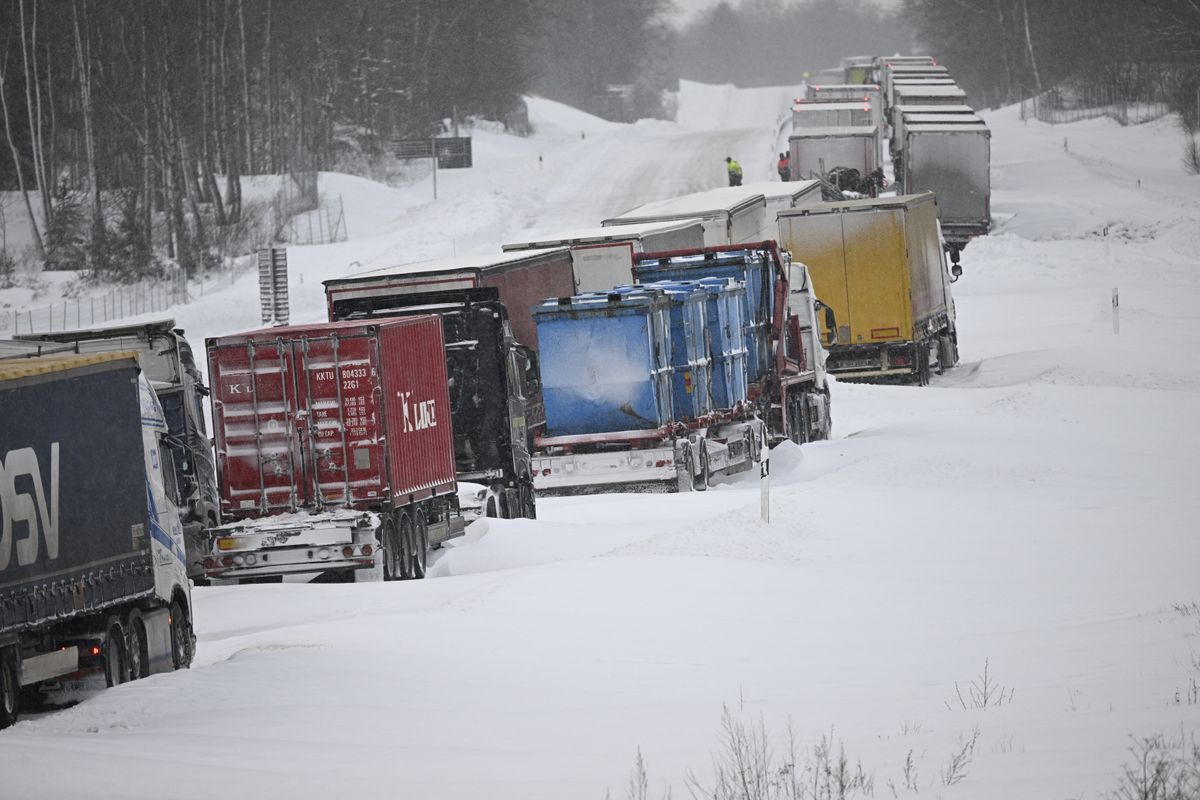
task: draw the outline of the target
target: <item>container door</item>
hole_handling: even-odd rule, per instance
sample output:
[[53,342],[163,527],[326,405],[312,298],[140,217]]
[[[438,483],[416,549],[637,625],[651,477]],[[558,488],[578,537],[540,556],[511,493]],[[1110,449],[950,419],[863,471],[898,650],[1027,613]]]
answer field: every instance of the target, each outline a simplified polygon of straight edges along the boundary
[[[851,339],[847,342],[839,338],[839,344],[865,344],[911,339],[911,310],[905,277],[907,269],[901,211],[887,213],[843,213],[846,287],[850,299],[849,320]],[[818,297],[823,297],[818,283]],[[839,325],[844,324],[839,313]]]
[[292,344],[300,405],[307,411],[300,427],[300,446],[308,483],[305,488],[307,501],[319,505],[350,505],[380,502],[384,494],[381,467],[384,461],[380,436],[377,349],[374,337],[345,337],[327,336],[300,339]]
[[287,346],[272,342],[252,343],[219,347],[211,356],[214,374],[210,376],[214,398],[214,424],[218,432],[218,459],[221,464],[223,507],[235,515],[282,509],[295,509],[303,494],[299,457],[299,433],[296,423],[295,387],[290,350]]
[[671,387],[672,377],[674,371],[671,364],[672,345],[670,316],[668,306],[650,309],[647,322],[650,329],[654,372],[652,378],[656,391],[656,398],[660,424],[675,418],[676,411],[673,407]]

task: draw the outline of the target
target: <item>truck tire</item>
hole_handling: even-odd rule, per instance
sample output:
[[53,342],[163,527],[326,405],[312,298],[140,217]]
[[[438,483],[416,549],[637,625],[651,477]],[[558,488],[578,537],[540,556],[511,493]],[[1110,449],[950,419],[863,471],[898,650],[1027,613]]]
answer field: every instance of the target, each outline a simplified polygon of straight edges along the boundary
[[709,476],[709,461],[706,447],[702,439],[698,446],[699,454],[698,460],[699,464],[699,469],[694,478],[693,487],[694,491],[704,491],[708,488]]
[[149,665],[148,638],[140,610],[134,609],[130,613],[125,626],[127,634],[126,652],[128,656],[129,673],[129,680],[137,680],[149,676]]
[[401,566],[403,554],[395,523],[390,516],[385,516],[380,526],[379,540],[383,549],[382,559],[384,581],[392,581],[399,580],[402,571]]
[[536,500],[534,490],[530,483],[522,484],[520,491],[521,495],[522,512],[522,516],[528,519],[536,519]]
[[426,574],[428,551],[428,527],[426,515],[424,509],[418,507],[414,512],[414,541],[413,564],[413,578],[422,580]]
[[399,513],[398,522],[398,528],[400,548],[399,557],[400,580],[409,580],[415,578],[415,540],[413,522],[412,518],[407,510],[403,510]]
[[8,650],[0,650],[0,730],[15,724],[19,717],[20,705],[20,686],[17,676],[15,656]]
[[109,622],[104,647],[104,668],[107,687],[113,687],[129,681],[127,645],[125,631],[120,622],[114,619]]
[[173,667],[177,670],[189,667],[194,657],[193,633],[189,615],[181,600],[176,599],[171,602],[169,617],[171,637]]

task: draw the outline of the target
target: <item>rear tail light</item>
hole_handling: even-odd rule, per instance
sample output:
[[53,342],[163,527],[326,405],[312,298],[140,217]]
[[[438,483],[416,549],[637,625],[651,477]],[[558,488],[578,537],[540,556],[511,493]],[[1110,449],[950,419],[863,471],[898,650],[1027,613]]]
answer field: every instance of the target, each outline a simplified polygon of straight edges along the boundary
[[550,468],[544,468],[542,471],[542,475],[544,476],[548,476],[552,473]]
[[222,565],[225,567],[229,567],[233,566],[234,560],[233,556],[224,556],[221,560]]
[[211,569],[215,564],[215,560],[211,557],[207,557],[203,559],[202,565],[207,569]]
[[371,556],[373,553],[373,548],[371,544],[364,544],[361,548],[361,552],[363,556]]
[[354,553],[354,547],[347,545],[342,548],[342,554],[344,558],[349,558],[353,557]]

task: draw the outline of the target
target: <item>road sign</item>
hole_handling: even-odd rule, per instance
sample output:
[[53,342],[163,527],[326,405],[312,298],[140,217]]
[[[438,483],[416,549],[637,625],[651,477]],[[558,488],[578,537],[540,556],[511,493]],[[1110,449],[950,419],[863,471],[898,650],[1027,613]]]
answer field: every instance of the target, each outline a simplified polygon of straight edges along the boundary
[[397,159],[437,158],[437,165],[439,169],[468,168],[472,167],[472,141],[470,137],[445,137],[441,138],[406,139],[396,140],[391,143],[391,151]]

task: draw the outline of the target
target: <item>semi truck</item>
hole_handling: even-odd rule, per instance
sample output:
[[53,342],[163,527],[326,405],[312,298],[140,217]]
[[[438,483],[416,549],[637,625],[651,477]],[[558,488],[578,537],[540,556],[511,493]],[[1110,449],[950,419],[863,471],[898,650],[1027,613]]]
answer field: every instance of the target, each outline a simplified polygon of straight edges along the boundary
[[434,313],[442,319],[457,481],[479,487],[463,494],[463,513],[508,518],[537,516],[530,457],[534,432],[544,424],[537,356],[531,348],[515,340],[507,309],[495,287],[463,289],[450,287],[429,292],[430,282],[419,275],[392,276],[373,284],[354,279],[325,281],[330,320],[366,320]]
[[[553,346],[544,353],[543,372],[547,402],[547,434],[536,439],[535,484],[540,492],[575,493],[626,488],[656,488],[674,491],[703,490],[711,477],[749,468],[757,459],[761,444],[827,438],[831,422],[822,351],[814,328],[818,307],[802,264],[792,264],[773,241],[645,255],[635,268],[636,287],[617,287],[611,292],[547,300],[535,313]],[[694,299],[693,292],[705,292],[703,305]]]
[[899,190],[910,195],[931,190],[938,197],[942,233],[949,247],[952,261],[958,262],[960,252],[973,237],[987,234],[990,227],[990,130],[983,120],[974,115],[908,115],[904,124],[904,141],[896,164]]
[[947,271],[935,196],[929,192],[918,195],[842,201],[781,212],[779,219],[781,244],[809,268],[817,295],[834,310],[836,328],[826,323],[822,333],[829,350],[827,369],[838,378],[866,381],[901,381],[928,384],[933,367],[940,372],[958,362],[955,310],[950,284],[962,273],[957,264]]
[[699,219],[683,219],[562,231],[526,240],[502,245],[504,252],[570,247],[575,281],[575,292],[580,293],[602,291],[629,280],[635,255],[642,252],[704,247],[704,225]]
[[0,341],[0,358],[26,358],[57,354],[85,354],[115,352],[134,352],[143,374],[155,391],[166,417],[169,432],[180,451],[180,457],[174,460],[176,479],[185,500],[183,520],[188,576],[194,580],[204,581],[204,573],[201,561],[209,550],[208,529],[219,522],[219,502],[214,458],[203,411],[208,390],[196,365],[193,350],[182,329],[176,327],[174,320],[166,319],[140,324],[60,332],[18,335],[11,341]]
[[291,574],[346,579],[380,564],[385,581],[424,577],[428,549],[462,532],[455,480],[454,446],[441,319],[433,314],[403,318],[276,327],[207,339],[207,347],[223,524],[212,530],[213,550],[203,563],[210,578],[246,582],[278,581]]
[[0,729],[15,723],[23,706],[37,707],[49,691],[100,675],[108,686],[190,665],[195,644],[181,515],[184,501],[173,463],[183,452],[168,430],[166,417],[134,353],[98,353],[0,361],[0,659]]
[[749,192],[743,187],[723,187],[648,203],[616,216],[602,221],[602,227],[693,219],[700,219],[704,228],[704,246],[708,247],[759,241],[763,238],[762,232],[767,224],[765,209],[766,202],[762,195]]
[[881,111],[872,107],[869,101],[861,100],[802,100],[792,105],[792,119],[793,131],[810,128],[849,127],[878,125],[882,118]]

